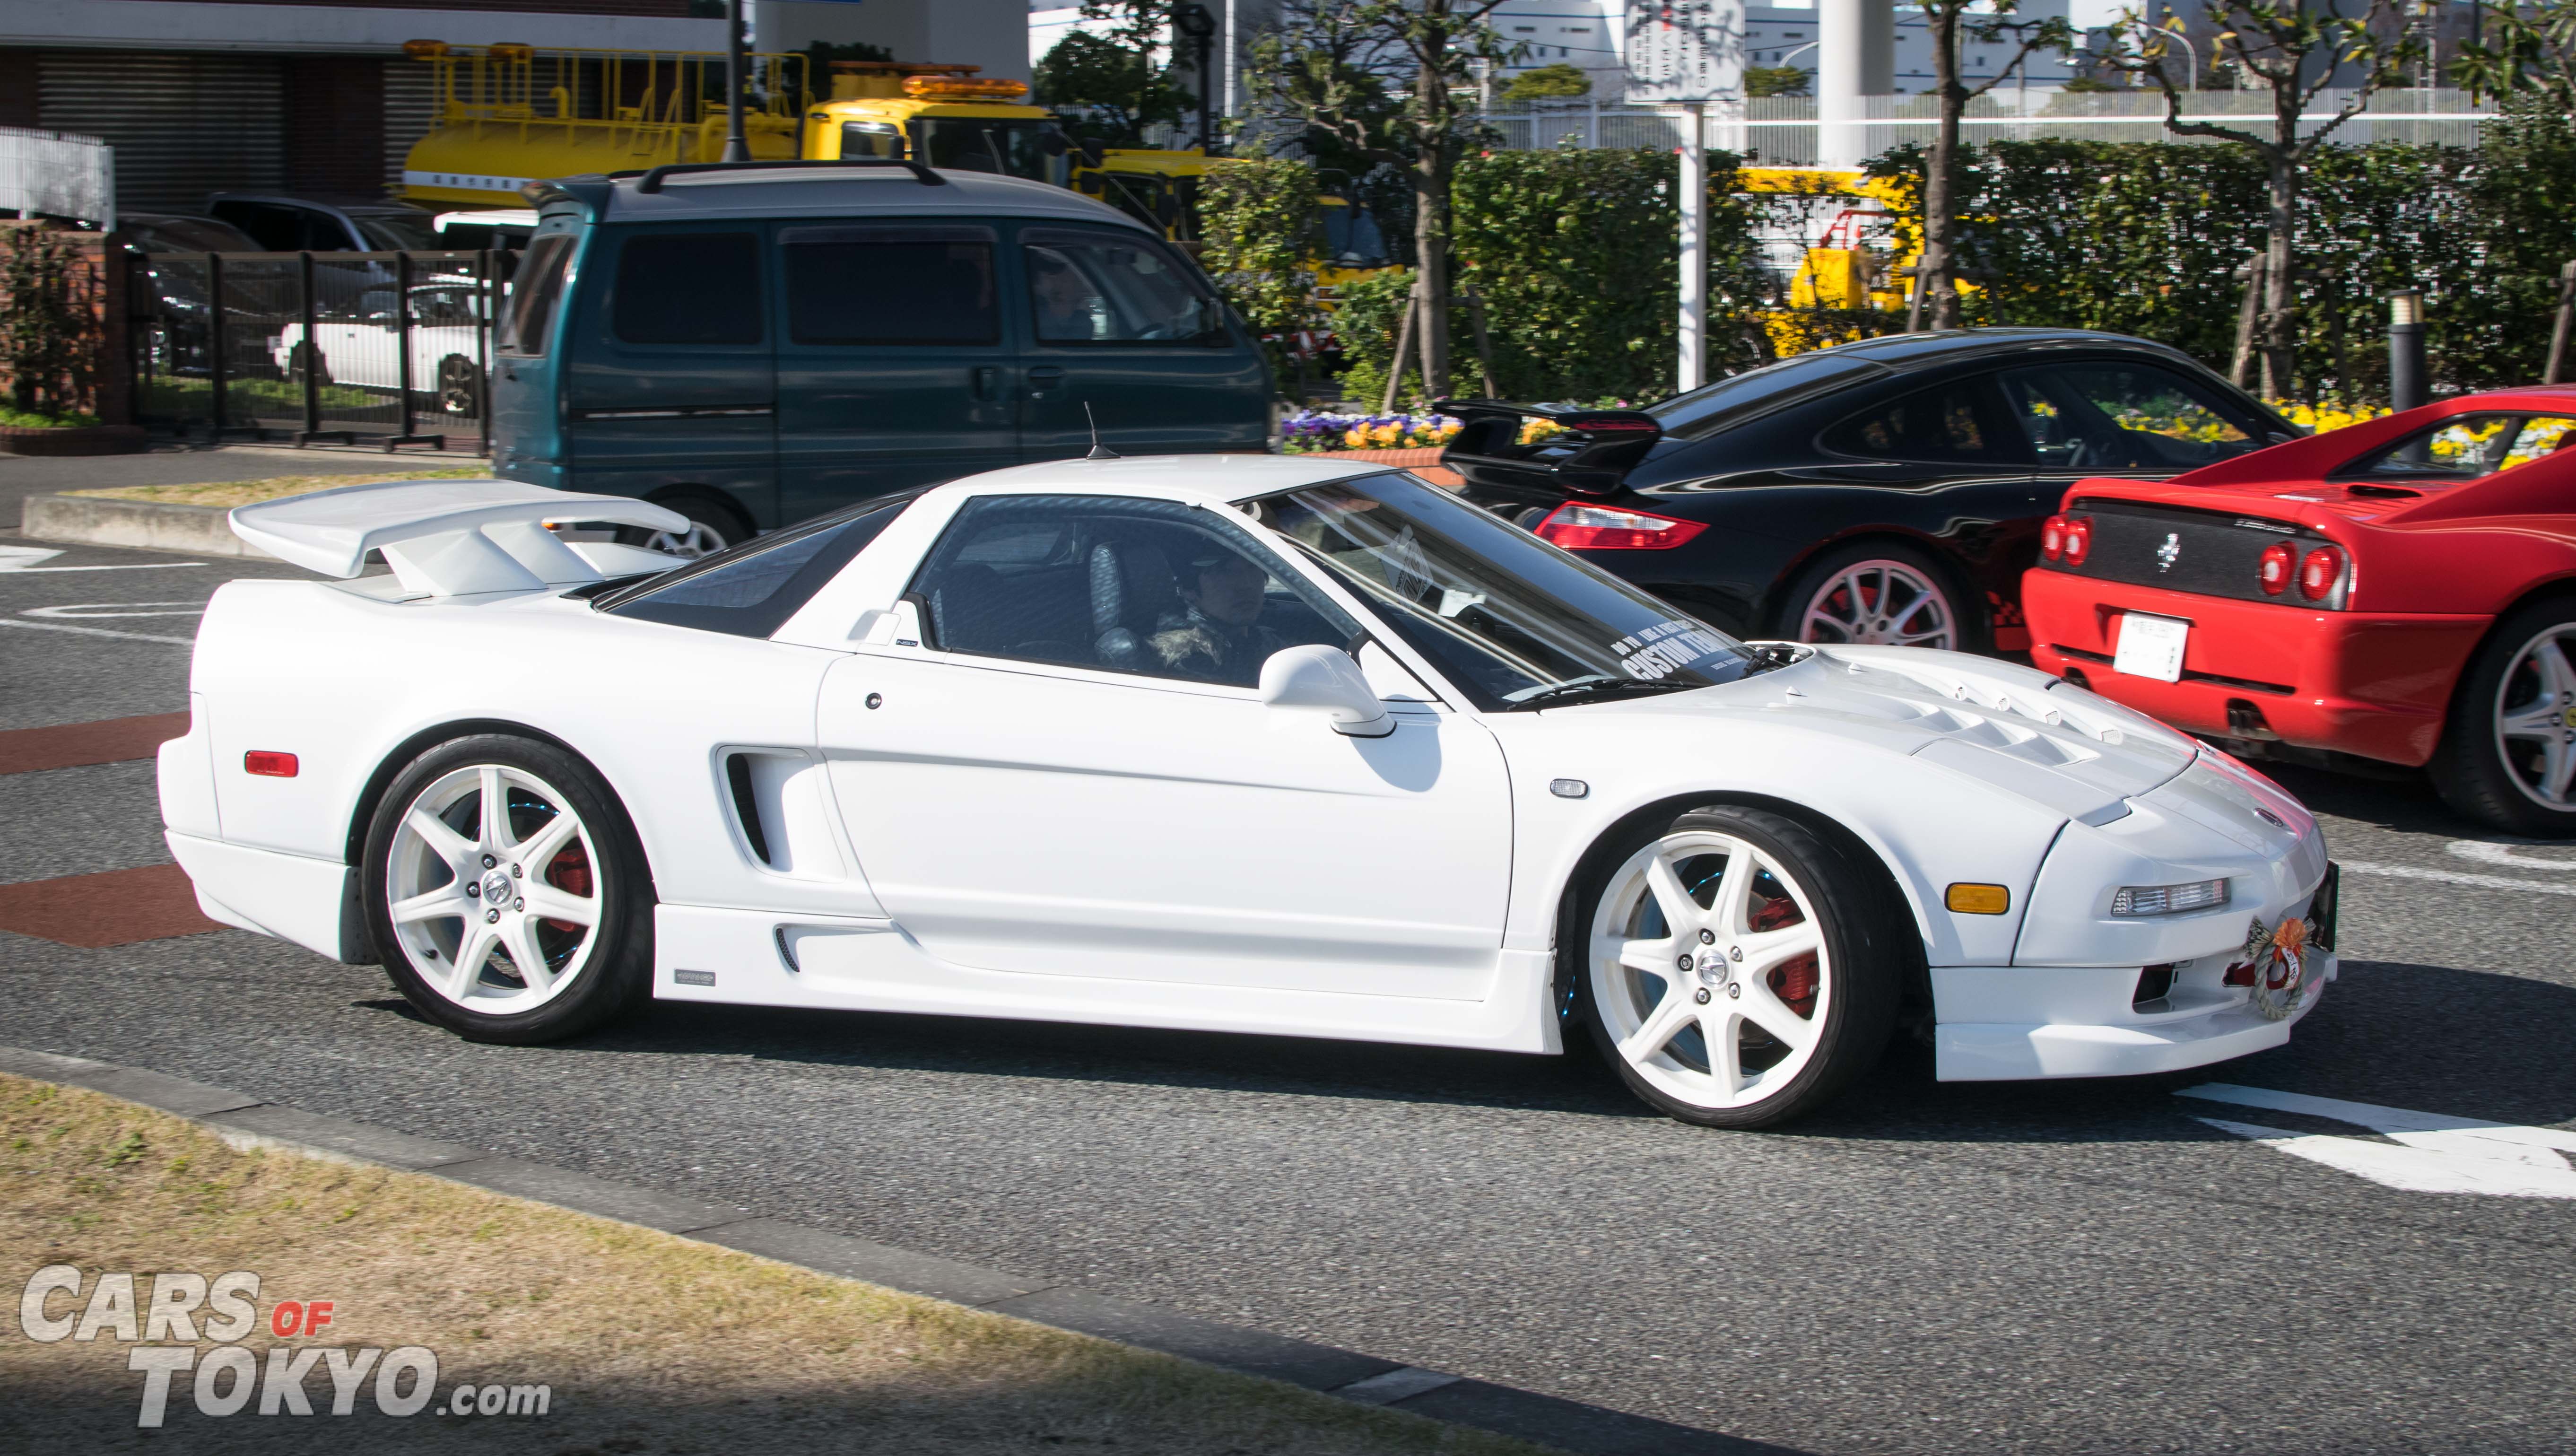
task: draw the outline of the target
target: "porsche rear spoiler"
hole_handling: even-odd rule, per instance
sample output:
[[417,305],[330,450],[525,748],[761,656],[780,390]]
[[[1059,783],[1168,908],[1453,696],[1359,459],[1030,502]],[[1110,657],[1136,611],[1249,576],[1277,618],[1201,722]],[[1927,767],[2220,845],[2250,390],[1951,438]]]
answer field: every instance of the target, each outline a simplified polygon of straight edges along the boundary
[[[1443,450],[1440,463],[1474,485],[1546,491],[1561,495],[1606,495],[1614,492],[1662,435],[1661,423],[1642,411],[1579,408],[1570,406],[1452,399],[1437,402],[1434,411],[1460,419],[1464,426]],[[1529,444],[1518,443],[1525,420],[1543,420],[1561,431]]]
[[403,481],[349,486],[244,505],[231,510],[228,521],[235,535],[273,557],[334,577],[360,576],[369,553],[379,551],[406,590],[436,596],[525,591],[580,584],[679,564],[679,558],[641,548],[598,542],[566,542],[545,528],[548,521],[602,522],[665,531],[686,531],[690,522],[677,511],[630,498],[566,492],[515,481],[489,479]]

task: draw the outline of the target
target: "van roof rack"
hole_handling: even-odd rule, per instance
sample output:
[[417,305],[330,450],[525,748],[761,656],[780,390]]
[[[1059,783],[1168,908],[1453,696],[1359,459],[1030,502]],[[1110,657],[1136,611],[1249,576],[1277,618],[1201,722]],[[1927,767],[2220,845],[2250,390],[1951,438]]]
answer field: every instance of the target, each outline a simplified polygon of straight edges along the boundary
[[686,174],[829,168],[901,168],[910,171],[921,184],[927,186],[945,186],[948,181],[925,163],[905,159],[857,158],[853,159],[728,162],[662,165],[643,172],[635,187],[638,194],[655,194],[662,190],[666,178]]

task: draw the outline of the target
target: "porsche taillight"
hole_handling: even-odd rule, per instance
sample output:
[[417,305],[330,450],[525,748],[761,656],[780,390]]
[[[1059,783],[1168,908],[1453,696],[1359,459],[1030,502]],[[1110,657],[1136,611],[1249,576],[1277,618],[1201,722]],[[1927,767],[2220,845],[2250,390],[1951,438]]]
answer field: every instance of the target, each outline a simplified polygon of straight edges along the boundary
[[2322,546],[2309,551],[2300,564],[2298,578],[2301,594],[2311,601],[2322,601],[2332,594],[2341,581],[2346,565],[2344,554],[2334,546]]
[[1641,511],[1568,503],[1549,514],[1534,530],[1539,537],[1567,549],[1613,549],[1652,550],[1677,548],[1705,530],[1705,523],[1684,521]]
[[2290,544],[2276,541],[2264,550],[2258,563],[2258,580],[2266,595],[2279,596],[2289,587],[2296,564],[2296,553]]
[[2078,516],[2066,518],[2062,533],[2062,559],[2068,566],[2081,566],[2089,553],[2091,525],[2089,517]]
[[2052,514],[2043,524],[2041,535],[2041,550],[2044,558],[2052,561],[2060,559],[2063,553],[2067,521],[2064,516]]

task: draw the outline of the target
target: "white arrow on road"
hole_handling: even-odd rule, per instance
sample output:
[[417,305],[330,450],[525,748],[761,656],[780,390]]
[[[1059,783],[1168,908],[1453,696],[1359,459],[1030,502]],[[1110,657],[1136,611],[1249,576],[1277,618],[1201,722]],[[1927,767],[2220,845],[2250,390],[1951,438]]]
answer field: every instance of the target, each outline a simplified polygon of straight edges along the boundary
[[2514,1125],[2214,1082],[2179,1091],[2176,1096],[2328,1119],[2368,1129],[2388,1140],[2312,1134],[2207,1117],[2194,1120],[2294,1155],[2404,1191],[2576,1200],[2576,1170],[2564,1154],[2576,1151],[2576,1131]]
[[165,569],[202,566],[207,563],[192,561],[50,567],[35,564],[63,554],[59,550],[9,546],[0,546],[0,572],[37,574],[145,569]]

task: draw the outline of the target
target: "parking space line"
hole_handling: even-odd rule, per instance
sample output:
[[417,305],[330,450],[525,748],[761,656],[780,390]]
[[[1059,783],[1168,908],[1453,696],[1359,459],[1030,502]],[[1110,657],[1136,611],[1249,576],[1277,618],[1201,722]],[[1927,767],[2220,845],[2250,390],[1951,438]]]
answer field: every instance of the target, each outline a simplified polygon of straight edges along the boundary
[[35,622],[4,618],[0,618],[0,627],[12,627],[33,630],[41,630],[187,646],[195,646],[195,638],[139,633],[110,629],[95,628],[54,622]]
[[191,715],[181,712],[131,717],[0,732],[0,775],[151,758],[161,743],[187,733]]
[[201,933],[226,928],[200,913],[191,881],[177,864],[162,865],[0,885],[0,929],[65,945],[93,949]]
[[2576,894],[2576,885],[2554,884],[2539,881],[2435,869],[2415,866],[2353,862],[2341,862],[2343,872],[2447,883],[2469,887],[2567,896]]

